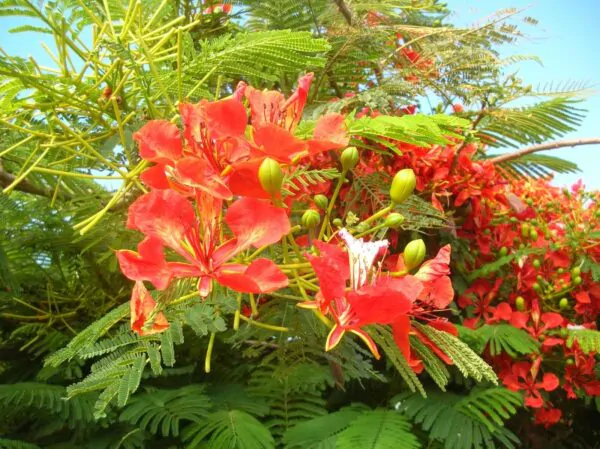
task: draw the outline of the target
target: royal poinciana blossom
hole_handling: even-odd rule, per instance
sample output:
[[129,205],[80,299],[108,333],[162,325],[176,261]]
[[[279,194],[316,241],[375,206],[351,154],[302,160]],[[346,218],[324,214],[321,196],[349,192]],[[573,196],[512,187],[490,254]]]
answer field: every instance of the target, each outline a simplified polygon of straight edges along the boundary
[[[320,165],[333,166],[336,153],[348,146],[344,115],[327,114],[316,121],[312,138],[302,140],[294,135],[305,105],[312,78],[311,74],[300,78],[296,92],[288,99],[277,91],[261,91],[241,83],[232,97],[218,101],[179,105],[183,134],[172,122],[151,121],[134,134],[142,158],[153,164],[140,176],[151,191],[138,198],[129,208],[127,226],[145,235],[136,250],[118,250],[117,255],[123,274],[136,283],[132,296],[132,329],[143,336],[168,329],[168,303],[156,303],[144,285],[146,281],[162,291],[180,279],[193,278],[197,284],[198,297],[205,300],[215,289],[215,283],[242,294],[268,295],[281,290],[301,290],[306,300],[298,304],[334,318],[324,349],[333,350],[347,331],[359,336],[377,359],[381,354],[364,327],[376,324],[392,326],[396,342],[409,363],[419,373],[423,364],[410,353],[409,334],[415,335],[445,362],[451,364],[452,360],[430,340],[410,324],[415,319],[456,335],[456,328],[434,314],[448,308],[454,295],[449,276],[450,246],[442,248],[437,257],[414,268],[412,276],[403,262],[402,254],[394,254],[395,266],[389,273],[381,270],[389,249],[387,240],[355,238],[349,230],[329,228],[316,239],[308,234],[310,244],[305,252],[294,255],[310,262],[301,269],[312,268],[319,288],[305,292],[298,280],[289,278],[289,251],[297,247],[292,233],[293,211],[306,201],[307,194],[283,198],[281,192],[273,192],[271,178],[267,189],[260,167],[265,163],[277,165],[266,174],[271,177]],[[240,314],[246,306],[240,301]],[[306,223],[293,229],[312,226]],[[321,220],[317,212],[315,225]],[[268,253],[276,257],[259,257]]]

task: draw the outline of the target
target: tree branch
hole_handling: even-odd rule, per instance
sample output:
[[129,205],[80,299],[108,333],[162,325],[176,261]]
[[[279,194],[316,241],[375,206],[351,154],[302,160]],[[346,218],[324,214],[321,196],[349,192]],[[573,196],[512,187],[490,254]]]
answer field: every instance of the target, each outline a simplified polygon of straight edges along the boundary
[[541,144],[530,146],[514,152],[500,155],[489,159],[492,163],[496,163],[495,164],[508,161],[513,160],[525,155],[536,152],[567,147],[572,147],[586,145],[600,144],[600,137],[596,137],[594,138],[587,138],[557,141]]
[[[14,189],[22,192],[44,197],[52,199],[54,194],[53,189],[40,187],[33,184],[24,178],[23,180],[16,185]],[[0,188],[5,188],[12,184],[15,180],[16,176],[4,170],[2,163],[0,160]],[[60,199],[64,199],[64,194],[59,194]]]
[[344,1],[345,0],[333,0],[333,1],[337,6],[340,12],[344,17],[349,26],[353,24],[353,19],[351,10],[349,8]]

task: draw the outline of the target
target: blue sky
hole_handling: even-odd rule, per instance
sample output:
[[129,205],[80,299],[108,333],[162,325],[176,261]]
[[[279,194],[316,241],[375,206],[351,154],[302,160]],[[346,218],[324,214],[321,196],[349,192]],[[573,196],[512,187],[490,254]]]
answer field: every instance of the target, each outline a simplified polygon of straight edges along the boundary
[[[480,21],[500,9],[509,7],[528,8],[524,14],[533,17],[540,22],[537,26],[524,28],[530,38],[522,41],[518,46],[506,47],[505,54],[535,54],[543,60],[543,67],[534,62],[526,62],[517,66],[519,75],[526,81],[534,86],[548,82],[573,81],[583,81],[593,84],[598,93],[586,99],[581,106],[589,111],[581,127],[563,138],[600,137],[600,0],[594,0],[540,0],[536,2],[521,0],[446,0],[450,9],[456,12],[449,21],[457,25],[469,25]],[[600,145],[586,146],[554,150],[547,153],[576,162],[582,171],[578,174],[566,175],[558,175],[555,179],[555,183],[560,185],[571,184],[582,177],[587,188],[600,189]]]
[[[541,23],[536,27],[527,27],[529,38],[517,45],[505,48],[505,54],[535,54],[543,60],[543,67],[534,62],[526,62],[518,66],[519,75],[534,86],[548,82],[573,81],[587,81],[600,91],[600,23],[600,0],[576,0],[572,2],[561,0],[539,0],[534,3],[523,0],[446,0],[450,8],[455,12],[450,21],[457,25],[469,25],[481,21],[499,9],[510,7],[528,8],[524,14],[534,17]],[[42,65],[53,66],[52,62],[39,43],[44,41],[53,49],[51,37],[31,33],[9,34],[6,30],[26,22],[0,16],[0,44],[9,54],[27,57],[32,54]],[[560,185],[571,184],[582,177],[588,188],[600,189],[600,145],[553,150],[551,154],[574,161],[583,171],[579,174],[557,176],[555,183]],[[569,134],[564,138],[591,137],[600,136],[600,92],[586,99],[581,106],[589,111],[581,127],[576,131]]]

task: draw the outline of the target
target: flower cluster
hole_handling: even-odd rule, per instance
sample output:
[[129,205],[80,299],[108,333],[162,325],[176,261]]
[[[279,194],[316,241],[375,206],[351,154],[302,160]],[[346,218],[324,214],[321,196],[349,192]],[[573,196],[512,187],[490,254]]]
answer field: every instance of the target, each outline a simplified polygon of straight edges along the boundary
[[[129,208],[127,227],[145,235],[136,250],[118,250],[117,255],[123,275],[136,282],[131,299],[131,327],[141,335],[163,332],[169,327],[167,302],[155,300],[145,283],[151,283],[159,292],[181,279],[194,279],[198,293],[189,302],[207,299],[218,288],[229,289],[239,293],[237,317],[241,314],[255,315],[256,303],[253,295],[261,295],[260,300],[277,300],[278,294],[298,299],[300,308],[311,309],[331,328],[324,348],[332,350],[346,333],[353,333],[362,339],[376,358],[380,357],[379,350],[365,328],[370,325],[389,325],[400,350],[415,371],[420,372],[424,364],[411,352],[409,336],[413,335],[449,365],[452,360],[426,336],[411,324],[413,318],[456,336],[456,328],[433,312],[447,309],[454,296],[449,274],[450,245],[442,247],[435,258],[424,262],[426,250],[423,240],[412,241],[402,253],[387,240],[373,238],[374,233],[340,226],[345,207],[339,196],[349,173],[360,176],[360,170],[352,171],[361,160],[357,148],[350,147],[344,115],[326,114],[316,121],[312,135],[302,139],[296,135],[312,79],[312,73],[299,79],[297,90],[287,99],[278,91],[261,91],[241,83],[231,97],[219,101],[181,104],[179,109],[183,130],[166,120],[151,121],[134,134],[141,156],[149,165],[140,178],[150,190],[137,199]],[[392,232],[403,219],[393,208],[407,199],[417,184],[415,173],[409,169],[398,171],[390,185],[388,206],[364,218],[363,225],[374,230],[385,228]],[[324,178],[316,185],[297,180],[306,170],[338,170],[336,185]],[[248,313],[242,298],[246,293],[253,306]],[[372,234],[369,240],[360,236]]]

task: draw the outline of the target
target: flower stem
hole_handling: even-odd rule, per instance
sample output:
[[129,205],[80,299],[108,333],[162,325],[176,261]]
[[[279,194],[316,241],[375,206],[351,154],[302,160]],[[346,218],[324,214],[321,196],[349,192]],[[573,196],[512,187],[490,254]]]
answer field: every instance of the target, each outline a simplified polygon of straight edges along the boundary
[[282,332],[286,332],[290,330],[286,327],[283,327],[259,322],[251,319],[243,315],[240,315],[240,319],[241,319],[247,322],[252,325],[262,328],[274,331]]
[[393,209],[394,205],[390,203],[390,205],[382,209],[371,216],[362,222],[362,223],[367,224],[381,217],[389,212]]
[[214,333],[211,333],[207,350],[205,359],[205,363],[204,367],[205,373],[210,373],[211,369],[211,359],[212,351],[214,346],[214,342],[216,333],[212,332]]
[[318,236],[318,240],[322,239],[324,235],[330,220],[334,205],[338,195],[345,180],[348,170],[343,170],[341,174],[338,179],[337,183],[331,198],[329,202],[323,222]]

